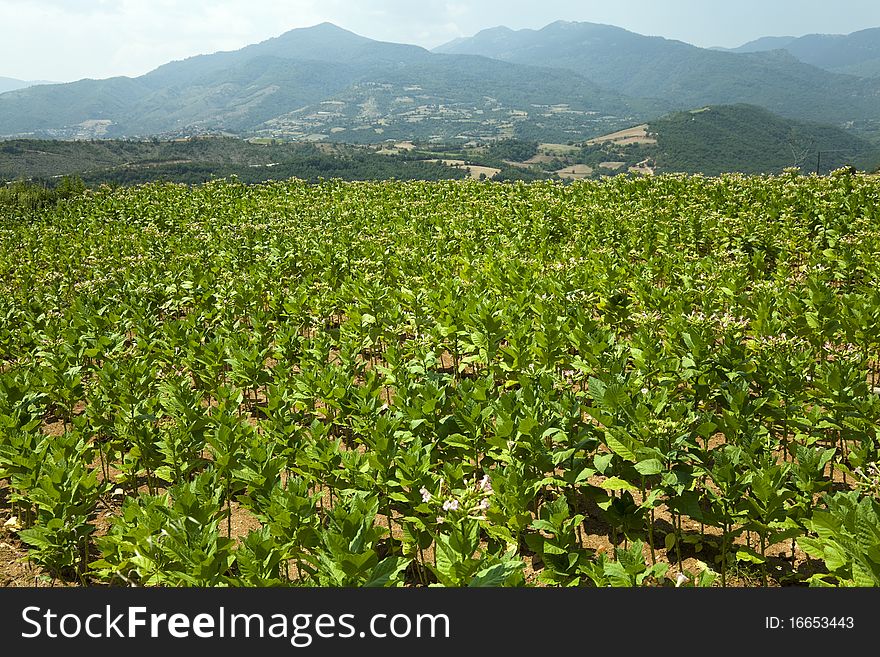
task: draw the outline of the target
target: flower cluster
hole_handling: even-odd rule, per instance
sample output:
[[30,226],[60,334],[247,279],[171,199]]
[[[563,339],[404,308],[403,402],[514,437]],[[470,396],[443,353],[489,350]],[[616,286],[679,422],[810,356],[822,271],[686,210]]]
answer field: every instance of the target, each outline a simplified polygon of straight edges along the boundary
[[857,478],[855,485],[865,493],[873,496],[875,499],[880,500],[880,466],[876,463],[869,463],[864,468],[858,467],[853,470]]
[[437,523],[442,523],[446,521],[456,521],[466,518],[474,520],[485,520],[485,513],[491,506],[490,500],[494,492],[489,475],[484,475],[480,480],[475,480],[473,484],[460,489],[447,489],[442,479],[438,491],[433,493],[423,486],[419,491],[423,503],[430,505],[435,509]]
[[750,320],[744,317],[732,315],[728,313],[722,313],[714,312],[708,315],[700,311],[695,310],[683,316],[684,320],[690,324],[706,326],[711,326],[723,329],[734,328],[748,328],[750,324]]
[[747,337],[744,342],[749,350],[761,352],[793,353],[797,351],[802,351],[810,347],[809,342],[800,336],[790,335],[783,332],[778,334],[774,334],[751,336]]
[[637,325],[652,325],[660,323],[664,319],[664,315],[658,311],[639,311],[631,314],[631,318]]

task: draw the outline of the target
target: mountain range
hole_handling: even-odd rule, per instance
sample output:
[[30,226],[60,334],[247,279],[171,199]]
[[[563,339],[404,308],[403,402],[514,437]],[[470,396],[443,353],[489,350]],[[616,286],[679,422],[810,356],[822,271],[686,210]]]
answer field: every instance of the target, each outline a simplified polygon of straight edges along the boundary
[[0,93],[0,135],[67,138],[177,136],[211,133],[364,143],[398,139],[469,141],[512,137],[560,142],[580,141],[670,113],[715,104],[751,104],[791,119],[829,123],[868,135],[880,129],[880,77],[872,77],[871,53],[880,46],[880,30],[868,30],[845,37],[822,39],[774,39],[743,46],[735,52],[699,48],[679,41],[640,35],[613,26],[559,21],[538,30],[489,29],[434,49],[370,40],[328,23],[296,30],[240,50],[199,56],[166,64],[142,76],[35,86]]
[[[876,122],[880,117],[880,80],[832,72],[801,61],[784,49],[759,52],[725,52],[702,48],[660,37],[647,37],[614,26],[558,21],[538,30],[512,30],[502,27],[485,30],[470,38],[458,39],[435,50],[443,53],[480,55],[504,61],[566,69],[581,74],[602,86],[629,96],[658,99],[677,109],[687,109],[709,104],[751,103],[787,117],[840,124],[861,121]],[[880,47],[879,31],[872,36]]]
[[880,77],[880,28],[873,28],[846,35],[812,34],[801,37],[784,36],[780,37],[763,37],[728,51],[736,53],[752,53],[776,50],[784,50],[802,62],[836,73],[850,74],[865,77]]
[[341,141],[359,142],[412,137],[451,139],[462,133],[470,137],[515,136],[517,124],[527,124],[539,104],[546,110],[528,126],[558,138],[598,134],[645,111],[645,105],[604,89],[579,74],[464,55],[440,55],[416,46],[373,41],[326,23],[310,28],[292,30],[276,38],[236,51],[204,55],[170,63],[138,78],[121,77],[36,87],[0,94],[0,135],[52,137],[125,137],[158,135],[188,135],[208,132],[267,135],[300,139],[336,138]]
[[0,76],[0,93],[4,93],[8,91],[13,91],[18,89],[22,89],[41,84],[52,84],[52,82],[44,81],[28,81],[5,77]]

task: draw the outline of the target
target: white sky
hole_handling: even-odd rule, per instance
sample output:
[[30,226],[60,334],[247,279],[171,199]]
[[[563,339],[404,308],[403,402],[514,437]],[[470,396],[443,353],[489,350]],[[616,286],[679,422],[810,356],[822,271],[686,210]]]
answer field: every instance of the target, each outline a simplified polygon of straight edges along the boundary
[[0,76],[60,81],[121,75],[138,76],[168,61],[199,54],[235,49],[278,35],[290,29],[328,21],[370,38],[434,47],[459,36],[469,36],[482,29],[502,25],[512,28],[539,28],[558,19],[614,24],[639,33],[678,39],[701,46],[736,46],[760,36],[817,33],[846,33],[880,25],[880,0],[629,0],[157,0],[0,0]]

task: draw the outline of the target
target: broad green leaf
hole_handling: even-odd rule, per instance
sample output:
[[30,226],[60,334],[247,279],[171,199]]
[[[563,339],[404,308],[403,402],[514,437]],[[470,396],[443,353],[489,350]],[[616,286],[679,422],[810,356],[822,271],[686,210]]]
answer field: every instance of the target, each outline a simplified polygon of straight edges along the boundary
[[630,491],[637,491],[638,489],[628,482],[615,476],[607,479],[600,484],[601,488],[611,491],[627,490]]

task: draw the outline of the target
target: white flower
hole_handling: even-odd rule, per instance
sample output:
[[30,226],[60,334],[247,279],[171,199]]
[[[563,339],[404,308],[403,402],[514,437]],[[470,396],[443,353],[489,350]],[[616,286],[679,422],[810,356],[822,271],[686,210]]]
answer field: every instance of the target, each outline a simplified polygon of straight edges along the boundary
[[444,502],[443,507],[442,507],[444,511],[457,511],[459,508],[459,500],[448,500]]
[[642,388],[640,392],[641,392],[642,395],[647,395],[649,392],[650,391],[646,388]]
[[489,494],[493,493],[491,482],[489,475],[484,475],[484,476],[479,483],[479,488]]
[[431,501],[432,497],[431,493],[426,489],[427,488],[422,487],[419,492],[420,492],[422,499],[422,501],[426,503]]
[[479,507],[479,509],[484,510],[484,511],[489,509],[490,505],[489,499],[485,498],[480,502]]
[[680,587],[681,585],[689,582],[690,581],[688,577],[684,574],[680,572],[676,579],[676,585],[675,583],[676,588]]

